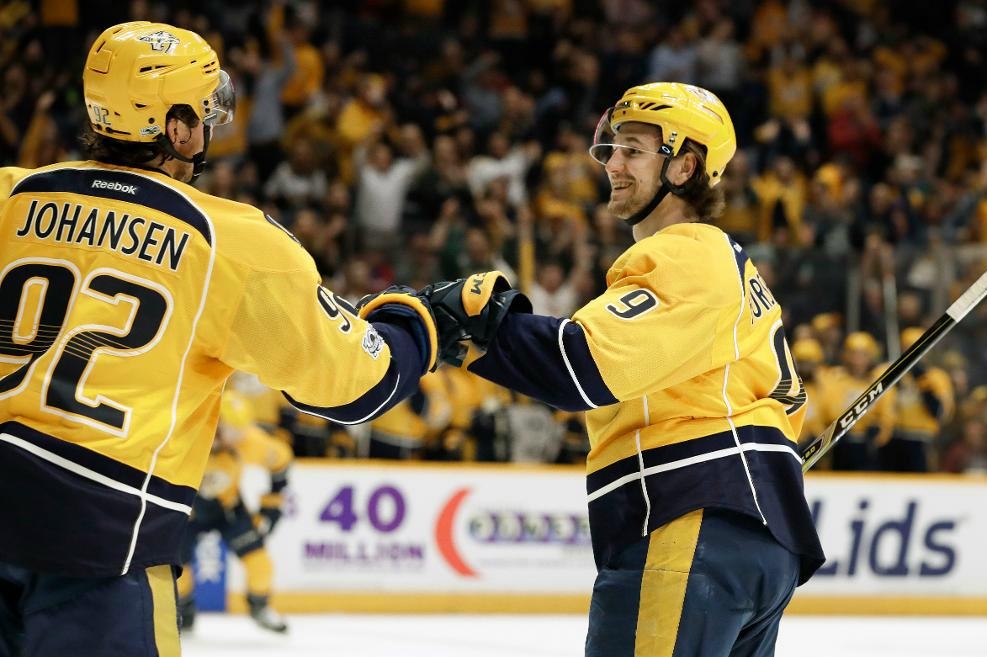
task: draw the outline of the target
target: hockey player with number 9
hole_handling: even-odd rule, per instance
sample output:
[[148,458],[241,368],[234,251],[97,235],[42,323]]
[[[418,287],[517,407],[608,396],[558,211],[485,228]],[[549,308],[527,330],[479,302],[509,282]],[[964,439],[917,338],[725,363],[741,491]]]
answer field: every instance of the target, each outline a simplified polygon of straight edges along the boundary
[[303,411],[347,425],[369,421],[414,392],[421,375],[434,368],[438,351],[434,317],[422,298],[392,289],[361,314],[323,286],[313,260],[290,234],[256,208],[200,192],[190,185],[202,170],[212,128],[233,120],[235,92],[213,49],[196,33],[165,24],[130,22],[108,28],[93,43],[83,69],[83,90],[90,125],[82,137],[89,159],[34,170],[0,167],[0,657],[39,657],[56,655],[174,657],[180,653],[173,567],[215,433],[224,383],[235,369],[252,373]]
[[[590,154],[605,167],[611,186],[609,210],[632,226],[635,242],[609,268],[606,291],[566,319],[528,314],[516,298],[507,306],[498,292],[489,298],[490,322],[470,306],[475,280],[436,284],[421,291],[437,315],[443,360],[563,409],[585,410],[591,447],[587,460],[589,517],[598,574],[592,595],[586,657],[766,657],[773,654],[780,618],[797,585],[807,580],[824,559],[803,491],[802,462],[795,446],[807,400],[785,339],[779,304],[741,246],[708,222],[722,210],[722,195],[716,187],[737,146],[730,115],[716,96],[696,86],[662,82],[632,87],[600,120]],[[444,338],[458,327],[471,336],[475,348],[466,355]]]

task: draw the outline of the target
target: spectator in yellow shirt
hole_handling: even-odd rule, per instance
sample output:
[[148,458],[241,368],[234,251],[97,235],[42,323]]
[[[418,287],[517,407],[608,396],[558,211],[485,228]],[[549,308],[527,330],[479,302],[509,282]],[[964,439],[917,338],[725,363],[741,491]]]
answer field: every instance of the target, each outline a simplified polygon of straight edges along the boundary
[[[824,405],[829,411],[826,424],[831,423],[864,392],[887,365],[875,365],[880,353],[878,342],[868,333],[859,331],[848,334],[844,342],[841,366],[834,368],[827,382]],[[889,441],[895,427],[895,404],[896,392],[894,387],[885,393],[833,448],[833,470],[865,471],[877,469],[877,449]]]

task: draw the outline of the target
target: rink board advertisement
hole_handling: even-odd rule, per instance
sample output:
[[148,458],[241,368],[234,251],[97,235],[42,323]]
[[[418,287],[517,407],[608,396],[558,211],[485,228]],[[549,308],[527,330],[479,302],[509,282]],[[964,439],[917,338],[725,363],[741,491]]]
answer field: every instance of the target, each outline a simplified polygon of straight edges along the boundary
[[[580,468],[451,464],[394,465],[366,462],[334,465],[305,460],[292,468],[284,518],[268,542],[275,568],[275,595],[287,610],[360,610],[565,611],[585,610],[595,575],[586,512],[584,478]],[[807,478],[806,491],[829,561],[807,585],[799,589],[791,610],[818,613],[933,613],[946,602],[950,613],[987,613],[987,503],[987,479],[937,476],[846,476],[815,474]],[[227,584],[231,605],[244,589],[243,574],[234,558],[229,556]]]

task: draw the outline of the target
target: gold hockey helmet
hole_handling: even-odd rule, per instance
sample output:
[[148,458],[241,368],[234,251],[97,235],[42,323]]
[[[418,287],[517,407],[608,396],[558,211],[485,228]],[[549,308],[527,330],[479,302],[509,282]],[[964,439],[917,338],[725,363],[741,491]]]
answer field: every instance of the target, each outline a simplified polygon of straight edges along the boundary
[[226,72],[220,69],[217,55],[208,43],[196,33],[162,23],[136,21],[116,25],[105,30],[94,42],[87,56],[83,74],[84,97],[90,122],[96,133],[115,139],[132,142],[154,142],[164,131],[167,112],[175,105],[189,105],[206,126],[221,125],[232,121],[235,105],[233,84]]
[[608,110],[599,121],[590,153],[599,163],[607,164],[616,146],[613,141],[622,124],[633,121],[655,125],[661,128],[663,143],[659,150],[661,154],[671,157],[678,155],[683,144],[688,140],[705,148],[705,170],[710,188],[719,183],[726,166],[736,151],[736,137],[732,121],[726,108],[717,96],[707,90],[693,85],[671,82],[656,82],[633,87],[627,90],[615,106]]

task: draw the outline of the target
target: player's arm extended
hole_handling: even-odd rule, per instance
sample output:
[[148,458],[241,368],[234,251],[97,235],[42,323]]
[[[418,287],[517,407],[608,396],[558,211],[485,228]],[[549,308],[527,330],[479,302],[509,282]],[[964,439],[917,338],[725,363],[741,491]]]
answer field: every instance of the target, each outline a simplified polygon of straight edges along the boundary
[[435,359],[427,334],[434,331],[425,318],[402,316],[370,322],[361,319],[349,303],[320,285],[313,264],[311,271],[281,272],[253,272],[245,283],[245,289],[232,322],[232,331],[221,360],[235,368],[255,373],[264,384],[280,391],[299,410],[342,424],[357,424],[378,416],[414,392],[422,375]]
[[635,398],[685,381],[710,370],[715,363],[732,356],[714,348],[715,337],[725,311],[737,315],[737,301],[728,309],[720,297],[700,289],[700,282],[669,285],[659,295],[653,274],[628,276],[611,284],[607,291],[576,312],[571,320],[514,313],[505,318],[485,355],[469,364],[469,370],[499,384],[567,410],[583,410]]
[[564,410],[584,410],[612,404],[618,401],[606,384],[590,352],[582,326],[570,320],[540,315],[513,313],[504,318],[495,337],[484,355],[468,364],[468,370],[488,380]]

